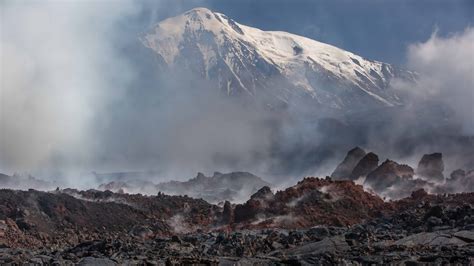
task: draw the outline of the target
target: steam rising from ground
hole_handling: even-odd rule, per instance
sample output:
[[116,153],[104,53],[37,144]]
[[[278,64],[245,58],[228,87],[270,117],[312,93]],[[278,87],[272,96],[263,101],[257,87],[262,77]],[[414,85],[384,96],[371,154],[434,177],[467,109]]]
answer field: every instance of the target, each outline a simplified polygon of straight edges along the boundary
[[[72,176],[67,181],[69,185],[77,186],[94,184],[94,179],[77,178],[80,171],[111,171],[152,170],[159,174],[156,178],[181,179],[193,176],[199,171],[205,172],[246,170],[270,178],[277,175],[299,177],[304,174],[330,174],[340,156],[353,146],[360,145],[384,155],[402,157],[415,152],[417,160],[422,153],[417,151],[400,152],[400,138],[424,131],[431,134],[433,127],[443,117],[429,110],[447,109],[455,117],[448,122],[462,126],[463,134],[471,136],[474,132],[473,98],[474,30],[470,27],[462,33],[442,38],[435,34],[426,42],[412,45],[408,50],[408,66],[420,73],[418,85],[396,84],[410,102],[381,125],[372,119],[362,120],[353,131],[348,129],[343,122],[316,123],[321,117],[300,117],[298,113],[274,114],[254,106],[229,99],[215,90],[212,86],[185,72],[158,72],[153,64],[153,54],[138,43],[138,31],[132,34],[121,28],[140,13],[145,6],[127,1],[111,4],[107,2],[67,2],[19,3],[7,1],[2,3],[0,117],[0,172],[28,171],[61,178]],[[414,118],[413,114],[421,105],[428,114],[421,119]],[[452,135],[458,134],[456,127],[441,130]],[[430,152],[441,147],[427,145],[422,152]],[[378,117],[384,112],[372,112],[371,116]],[[335,158],[334,163],[326,158]]]

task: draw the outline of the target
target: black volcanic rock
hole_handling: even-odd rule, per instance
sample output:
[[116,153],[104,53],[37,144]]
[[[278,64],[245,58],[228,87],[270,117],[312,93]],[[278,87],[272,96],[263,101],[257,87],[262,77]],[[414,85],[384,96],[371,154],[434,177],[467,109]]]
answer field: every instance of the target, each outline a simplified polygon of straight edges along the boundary
[[416,173],[422,177],[428,180],[439,181],[443,181],[444,177],[443,173],[444,169],[444,164],[441,153],[434,153],[430,154],[425,154],[420,161],[417,168]]
[[413,168],[407,165],[402,165],[390,160],[387,160],[369,174],[365,180],[364,184],[370,186],[375,192],[380,193],[382,192],[391,186],[403,181],[405,179],[412,179],[414,172]]
[[379,160],[378,156],[374,153],[370,152],[371,153],[366,154],[357,164],[351,173],[349,179],[354,180],[355,180],[362,176],[367,176],[367,175],[378,167]]
[[251,199],[261,199],[265,200],[273,197],[274,195],[270,188],[268,186],[264,186],[251,196]]
[[222,222],[225,224],[229,224],[233,223],[234,219],[234,212],[231,204],[229,201],[225,201],[223,208],[222,218]]
[[336,179],[349,179],[353,170],[359,162],[366,154],[366,152],[362,149],[358,147],[355,147],[349,151],[344,159],[337,167],[331,175],[331,178]]

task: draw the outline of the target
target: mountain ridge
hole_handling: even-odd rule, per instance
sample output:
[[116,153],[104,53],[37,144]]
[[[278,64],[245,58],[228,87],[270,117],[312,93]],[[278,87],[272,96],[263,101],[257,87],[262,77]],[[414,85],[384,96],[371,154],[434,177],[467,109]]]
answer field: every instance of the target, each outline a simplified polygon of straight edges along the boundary
[[229,95],[242,95],[264,98],[267,104],[283,103],[288,104],[293,102],[306,101],[310,98],[310,103],[335,109],[355,109],[367,106],[396,106],[404,103],[399,95],[389,87],[394,78],[413,82],[417,75],[413,72],[402,70],[389,64],[366,59],[360,56],[325,43],[282,31],[265,31],[238,23],[223,14],[204,8],[196,8],[182,14],[159,22],[146,34],[141,38],[142,44],[155,52],[162,64],[170,68],[179,67],[187,68],[207,79],[215,82],[218,87]]

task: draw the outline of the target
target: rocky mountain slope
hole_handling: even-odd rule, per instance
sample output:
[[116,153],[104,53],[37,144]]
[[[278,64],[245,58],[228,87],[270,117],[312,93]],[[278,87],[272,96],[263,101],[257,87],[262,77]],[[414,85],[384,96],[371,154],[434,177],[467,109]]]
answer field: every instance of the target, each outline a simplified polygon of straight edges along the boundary
[[409,81],[415,80],[415,74],[385,63],[369,60],[339,48],[304,37],[281,31],[265,31],[238,23],[225,15],[203,8],[197,8],[165,20],[157,24],[142,37],[143,44],[154,51],[161,65],[171,69],[189,69],[203,78],[210,81],[228,95],[238,95],[249,97],[255,101],[262,101],[271,106],[276,106],[306,102],[308,106],[347,110],[383,106],[394,106],[402,103],[402,99],[389,87],[394,78]]

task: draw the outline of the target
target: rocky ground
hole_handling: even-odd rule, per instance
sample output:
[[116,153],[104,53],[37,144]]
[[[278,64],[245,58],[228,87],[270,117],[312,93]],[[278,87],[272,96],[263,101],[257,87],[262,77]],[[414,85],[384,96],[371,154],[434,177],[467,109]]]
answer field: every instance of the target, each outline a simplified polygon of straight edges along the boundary
[[274,194],[267,188],[263,188],[244,204],[232,204],[228,202],[222,207],[187,197],[162,195],[151,196],[120,194],[110,192],[65,190],[51,192],[0,190],[0,263],[69,264],[201,264],[205,265],[290,264],[300,265],[311,264],[376,264],[399,263],[413,265],[420,263],[468,265],[474,263],[474,193],[467,193],[444,195],[430,195],[423,190],[414,191],[411,196],[401,200],[384,202],[379,197],[366,192],[351,181],[334,181],[330,179],[306,178],[294,186]]
[[[48,192],[33,190],[24,191],[0,189],[0,264],[10,263],[111,265],[115,264],[218,265],[272,265],[277,264],[308,265],[313,264],[332,265],[402,264],[406,265],[433,264],[474,265],[474,196],[473,189],[473,170],[456,170],[447,179],[444,175],[444,164],[440,153],[424,155],[415,169],[388,159],[380,164],[376,154],[354,147],[329,178],[307,177],[293,186],[275,192],[264,184],[245,203],[237,204],[227,201],[216,204],[192,197],[167,195],[160,192],[154,195],[115,193],[111,191],[60,189]],[[193,189],[193,183],[222,183],[222,174],[211,177],[200,176],[185,184]],[[7,181],[13,177],[2,176]]]

